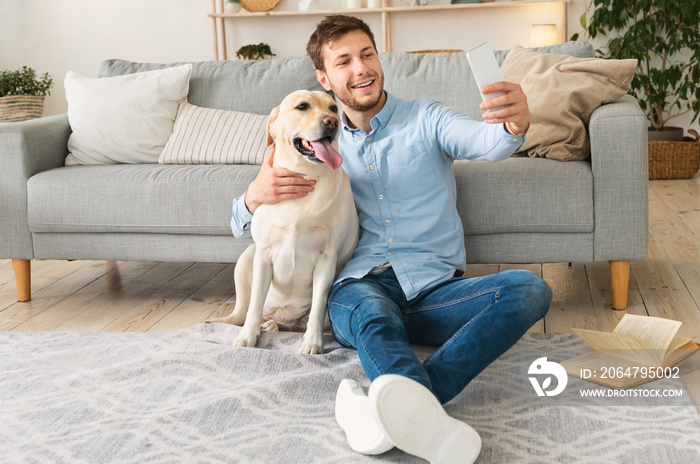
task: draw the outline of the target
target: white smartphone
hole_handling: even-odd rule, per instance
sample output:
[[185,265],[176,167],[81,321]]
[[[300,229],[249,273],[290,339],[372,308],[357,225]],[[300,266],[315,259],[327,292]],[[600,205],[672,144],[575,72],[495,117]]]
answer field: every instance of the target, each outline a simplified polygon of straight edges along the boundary
[[[473,74],[480,91],[484,86],[498,82],[503,81],[503,78],[492,48],[489,43],[484,43],[466,53]],[[486,94],[481,94],[483,102],[506,94],[502,91],[497,91]],[[489,110],[491,111],[500,109],[506,106],[499,106]]]

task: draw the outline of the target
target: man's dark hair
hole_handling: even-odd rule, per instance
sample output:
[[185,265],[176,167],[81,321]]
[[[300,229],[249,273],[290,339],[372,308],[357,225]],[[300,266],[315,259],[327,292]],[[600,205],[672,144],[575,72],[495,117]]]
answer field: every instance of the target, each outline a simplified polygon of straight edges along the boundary
[[348,33],[359,30],[365,33],[369,38],[376,51],[377,49],[374,37],[372,31],[366,23],[357,17],[342,15],[331,15],[324,18],[318,25],[308,41],[306,49],[313,62],[316,69],[326,72],[323,60],[323,46],[328,43],[336,40]]

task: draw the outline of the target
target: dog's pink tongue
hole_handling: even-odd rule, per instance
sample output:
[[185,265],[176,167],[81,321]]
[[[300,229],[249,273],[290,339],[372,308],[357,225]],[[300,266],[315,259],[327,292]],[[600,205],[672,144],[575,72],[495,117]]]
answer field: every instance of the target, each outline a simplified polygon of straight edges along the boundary
[[315,153],[315,156],[332,167],[334,170],[341,166],[343,160],[341,156],[325,138],[319,141],[310,141]]

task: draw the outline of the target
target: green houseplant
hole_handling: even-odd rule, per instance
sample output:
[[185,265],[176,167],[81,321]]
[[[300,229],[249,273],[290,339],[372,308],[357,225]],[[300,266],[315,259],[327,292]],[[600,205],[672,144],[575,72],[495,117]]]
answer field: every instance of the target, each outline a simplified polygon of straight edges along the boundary
[[[609,37],[606,45],[607,51],[598,50],[598,55],[604,58],[623,59],[633,58],[638,60],[638,67],[631,84],[630,93],[637,98],[649,121],[649,179],[690,178],[696,173],[700,164],[700,143],[683,137],[684,129],[679,127],[670,127],[667,123],[674,118],[688,113],[692,114],[691,124],[697,120],[700,113],[700,16],[697,11],[697,3],[677,0],[591,0],[588,6],[590,20],[586,22],[586,12],[581,18],[581,24],[591,39],[599,35]],[[572,39],[578,39],[578,33]]]
[[275,55],[271,50],[270,46],[264,43],[256,44],[246,45],[242,47],[236,52],[236,56],[241,59],[250,60],[264,60],[270,57]]
[[590,19],[586,25],[586,14],[581,18],[582,25],[591,39],[599,35],[609,37],[606,51],[597,50],[601,57],[618,59],[635,58],[640,63],[631,85],[630,93],[636,97],[650,122],[650,133],[664,130],[671,119],[689,113],[694,113],[691,123],[700,116],[700,16],[697,11],[697,3],[675,0],[590,0],[588,11],[594,6]]
[[46,95],[50,95],[50,89],[53,84],[53,80],[47,72],[42,76],[37,76],[35,69],[25,66],[20,70],[11,71],[7,70],[0,73],[0,122],[15,122],[40,117],[43,111],[44,99]]

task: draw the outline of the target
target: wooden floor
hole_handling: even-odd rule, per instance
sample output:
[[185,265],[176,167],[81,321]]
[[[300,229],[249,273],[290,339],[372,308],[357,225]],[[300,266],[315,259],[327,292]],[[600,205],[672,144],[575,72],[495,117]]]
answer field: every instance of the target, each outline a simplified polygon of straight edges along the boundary
[[[24,331],[39,330],[146,331],[177,329],[200,323],[209,317],[228,314],[234,307],[233,264],[82,261],[32,261],[32,301],[18,303],[11,260],[0,260],[0,330]],[[681,334],[700,339],[700,174],[689,180],[651,181],[649,189],[650,214],[649,251],[646,261],[631,263],[628,309],[624,311],[612,311],[608,263],[572,263],[517,265],[473,265],[468,267],[467,275],[481,275],[516,268],[530,269],[543,277],[553,289],[554,298],[547,316],[530,330],[537,332],[558,333],[569,332],[572,327],[611,331],[625,313],[662,317],[683,321]],[[700,369],[696,369],[695,380],[700,386]]]

